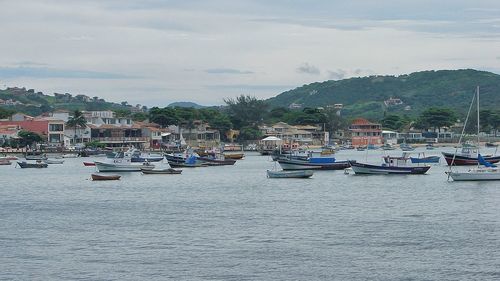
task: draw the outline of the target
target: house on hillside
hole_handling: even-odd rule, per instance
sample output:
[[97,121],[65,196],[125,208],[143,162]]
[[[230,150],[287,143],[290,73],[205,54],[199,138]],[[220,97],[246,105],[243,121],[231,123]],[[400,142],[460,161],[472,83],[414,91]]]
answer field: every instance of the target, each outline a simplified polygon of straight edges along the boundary
[[373,123],[363,118],[359,118],[354,120],[352,124],[348,127],[351,134],[351,141],[352,145],[357,147],[359,146],[376,145],[380,145],[383,143],[382,138],[382,128],[381,124],[377,123]]

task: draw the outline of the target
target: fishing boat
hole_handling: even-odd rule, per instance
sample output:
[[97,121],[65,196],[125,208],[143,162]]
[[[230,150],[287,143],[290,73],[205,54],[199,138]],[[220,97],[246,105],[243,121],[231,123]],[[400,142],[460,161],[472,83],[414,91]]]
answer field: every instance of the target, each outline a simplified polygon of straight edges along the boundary
[[405,175],[424,174],[432,167],[428,166],[401,166],[388,164],[376,165],[361,163],[353,161],[350,161],[351,168],[355,174],[382,174],[386,175],[393,174]]
[[267,177],[270,178],[309,178],[315,173],[311,170],[307,170],[287,171],[275,171],[267,170]]
[[65,160],[51,159],[47,159],[42,161],[45,163],[48,164],[63,164]]
[[341,170],[349,167],[349,161],[336,161],[335,157],[331,154],[327,154],[321,153],[318,155],[313,152],[308,152],[307,155],[300,154],[296,155],[290,155],[287,157],[279,157],[275,160],[279,163],[283,170]]
[[105,175],[95,174],[91,174],[92,180],[97,181],[115,180],[118,180],[122,177],[119,175]]
[[94,162],[83,162],[83,165],[86,166],[96,166]]
[[[477,153],[477,150],[468,147],[464,147],[461,153],[456,152],[454,153],[442,152],[443,155],[448,165],[450,166],[454,165],[455,166],[474,165],[478,165],[478,158],[473,156],[474,153]],[[482,157],[488,162],[492,163],[496,163],[500,162],[500,156],[486,155]]]
[[25,161],[20,161],[22,162],[17,162],[18,166],[22,168],[47,168],[48,166],[48,164],[39,162],[35,163],[29,163]]
[[[496,165],[487,160],[487,158],[482,156],[479,151],[479,146],[477,149],[477,167],[464,172],[456,171],[452,171],[452,168],[450,164],[450,170],[447,172],[448,176],[448,181],[450,177],[455,181],[485,181],[500,180],[500,171]],[[475,96],[477,100],[477,142],[479,145],[480,125],[480,96],[479,87],[477,87]],[[474,101],[474,96],[473,100],[464,124],[462,135],[460,138],[459,143],[463,136],[465,131],[465,127]],[[453,166],[453,161],[451,163]]]
[[155,167],[147,161],[142,164],[132,164],[131,160],[131,156],[134,150],[135,149],[130,149],[126,152],[121,152],[117,154],[113,160],[108,162],[94,161],[96,168],[99,172],[140,172],[142,168],[146,167],[153,168]]
[[138,151],[136,151],[132,154],[131,161],[132,162],[141,162],[139,163],[146,162],[158,162],[163,160],[164,158],[164,156],[163,155],[155,154],[147,153],[149,154],[142,154]]
[[178,170],[170,168],[166,169],[143,169],[142,172],[144,174],[181,174],[182,172],[182,170]]
[[216,157],[209,156],[201,157],[197,157],[197,161],[198,160],[209,165],[234,165],[236,162],[236,160],[232,159],[224,159],[224,155],[221,155],[223,156],[218,158]]

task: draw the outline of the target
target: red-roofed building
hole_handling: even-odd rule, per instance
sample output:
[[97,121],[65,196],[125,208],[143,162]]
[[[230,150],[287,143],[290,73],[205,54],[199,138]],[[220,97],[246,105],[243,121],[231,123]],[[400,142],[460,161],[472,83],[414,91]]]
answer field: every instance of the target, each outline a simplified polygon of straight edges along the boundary
[[49,144],[58,146],[62,145],[64,136],[64,121],[52,118],[38,118],[21,121],[0,121],[0,126],[17,126],[19,129],[36,133],[42,136]]
[[382,129],[381,124],[373,123],[363,118],[359,118],[354,120],[349,129],[351,133],[351,141],[353,146],[381,145],[383,143],[382,138]]

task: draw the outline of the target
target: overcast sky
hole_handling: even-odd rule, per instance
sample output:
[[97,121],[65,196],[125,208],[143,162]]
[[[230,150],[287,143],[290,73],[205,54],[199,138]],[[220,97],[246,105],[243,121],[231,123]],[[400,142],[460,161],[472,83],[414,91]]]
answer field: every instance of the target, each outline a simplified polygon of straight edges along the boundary
[[55,92],[98,96],[117,102],[126,100],[134,104],[165,106],[174,101],[191,101],[206,105],[222,104],[224,98],[244,94],[264,98],[272,97],[284,91],[312,82],[378,74],[401,74],[424,70],[471,68],[500,73],[500,1],[424,0],[352,0],[346,1],[324,0],[240,0],[193,0],[89,1],[0,0],[0,86],[24,86],[51,94]]

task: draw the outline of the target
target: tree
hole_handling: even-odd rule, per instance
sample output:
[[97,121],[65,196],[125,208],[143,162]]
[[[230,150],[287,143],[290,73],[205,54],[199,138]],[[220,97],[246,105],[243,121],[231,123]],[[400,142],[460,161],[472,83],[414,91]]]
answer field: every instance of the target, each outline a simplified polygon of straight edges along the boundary
[[258,100],[257,98],[250,96],[241,95],[235,99],[231,98],[225,99],[224,100],[228,107],[228,113],[234,126],[237,128],[256,126],[262,123],[265,115],[266,115],[268,105],[262,100]]
[[8,118],[9,117],[15,113],[15,112],[9,109],[7,109],[0,107],[0,119]]
[[76,137],[78,131],[79,133],[80,129],[82,129],[86,128],[87,122],[81,111],[77,109],[73,112],[73,116],[70,117],[66,123],[66,126],[75,130],[75,132],[73,135],[73,144],[77,143],[76,142]]
[[256,127],[252,127],[248,126],[250,127],[242,127],[240,130],[239,136],[238,137],[238,141],[255,140],[260,139],[262,136],[262,134],[260,130]]
[[381,121],[382,125],[383,128],[387,128],[392,130],[396,130],[396,131],[404,129],[405,127],[411,123],[411,119],[407,116],[406,115],[402,116],[393,114],[389,114],[384,117]]
[[422,112],[418,120],[417,125],[419,128],[426,129],[431,128],[438,129],[439,132],[442,127],[448,126],[448,127],[454,124],[456,120],[456,116],[454,112],[450,109],[446,108],[438,108],[434,107],[426,110]]
[[22,131],[18,132],[18,136],[20,139],[20,145],[24,147],[25,146],[31,146],[34,144],[42,142],[42,137],[36,133],[28,131],[20,130]]
[[150,121],[158,124],[163,127],[167,127],[170,125],[178,125],[180,120],[180,119],[177,115],[175,109],[167,107],[161,109],[157,107],[152,107],[149,114],[150,116]]

